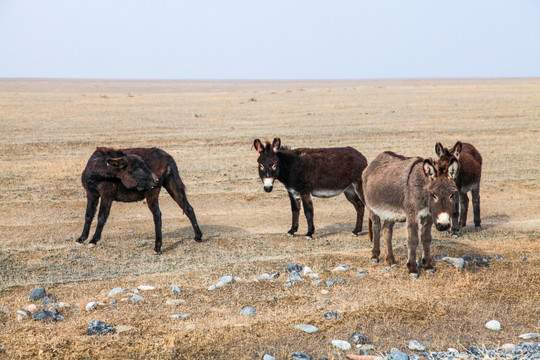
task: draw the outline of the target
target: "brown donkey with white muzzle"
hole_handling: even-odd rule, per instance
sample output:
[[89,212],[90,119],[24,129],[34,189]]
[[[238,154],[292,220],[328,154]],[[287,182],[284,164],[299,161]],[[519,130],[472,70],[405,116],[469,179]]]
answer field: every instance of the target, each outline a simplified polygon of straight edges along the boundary
[[454,209],[458,194],[454,179],[457,175],[459,168],[458,160],[453,158],[443,173],[439,173],[433,161],[417,157],[409,158],[390,152],[384,152],[377,156],[363,172],[363,190],[367,207],[372,221],[372,239],[373,243],[372,254],[372,262],[377,262],[380,254],[380,242],[381,232],[386,243],[387,251],[386,261],[390,266],[396,263],[392,249],[392,235],[395,222],[407,222],[408,238],[408,258],[407,267],[412,278],[418,278],[418,269],[416,261],[416,252],[419,241],[419,230],[423,248],[422,266],[426,269],[433,269],[430,248],[432,239],[431,234],[432,223],[440,231],[444,231],[450,228],[451,215]]
[[364,211],[364,203],[362,191],[362,174],[367,165],[367,160],[361,153],[351,147],[337,148],[305,148],[291,149],[281,146],[280,138],[275,138],[271,145],[268,141],[265,145],[258,139],[254,140],[253,145],[258,153],[259,174],[266,192],[272,192],[274,181],[278,180],[283,183],[288,192],[292,213],[292,225],[288,233],[291,237],[298,230],[299,214],[302,202],[309,229],[305,236],[309,240],[314,232],[312,196],[324,198],[334,197],[344,192],[348,201],[352,203],[357,213],[356,225],[352,233],[357,236],[362,230]]

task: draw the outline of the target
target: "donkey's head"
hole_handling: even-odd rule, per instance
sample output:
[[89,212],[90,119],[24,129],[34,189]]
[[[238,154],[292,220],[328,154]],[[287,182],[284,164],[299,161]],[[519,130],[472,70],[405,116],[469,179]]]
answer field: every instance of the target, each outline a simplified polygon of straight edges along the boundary
[[267,192],[272,192],[274,181],[278,178],[280,169],[279,166],[279,158],[277,155],[281,145],[281,140],[276,137],[271,145],[268,141],[264,146],[259,139],[255,139],[251,148],[255,147],[259,155],[257,161],[259,165],[259,175],[263,183],[264,189]]
[[120,179],[122,183],[126,188],[141,191],[146,191],[158,185],[159,179],[148,167],[144,161],[140,156],[132,154],[125,154],[120,150],[116,150],[104,148],[99,148],[99,150],[104,153],[107,167],[116,178]]
[[445,231],[449,229],[451,225],[452,214],[455,210],[456,201],[458,201],[458,192],[454,180],[458,173],[459,169],[459,164],[457,159],[453,157],[446,168],[442,169],[435,163],[429,159],[424,160],[423,166],[424,174],[430,180],[427,186],[427,191],[429,195],[428,204],[428,209],[432,217],[432,220],[437,230],[441,231]]
[[446,148],[438,141],[435,147],[435,152],[439,158],[438,162],[438,169],[442,174],[448,168],[453,159],[459,159],[461,153],[462,147],[462,143],[458,140],[455,145],[450,149]]

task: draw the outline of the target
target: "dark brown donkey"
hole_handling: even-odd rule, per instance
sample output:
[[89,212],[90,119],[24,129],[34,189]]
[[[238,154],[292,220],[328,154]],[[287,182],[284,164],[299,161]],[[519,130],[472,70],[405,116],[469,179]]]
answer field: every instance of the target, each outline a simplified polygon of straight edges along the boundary
[[452,231],[453,237],[457,237],[460,229],[466,226],[469,200],[466,192],[471,191],[474,216],[474,223],[477,230],[481,229],[480,206],[480,186],[482,163],[482,157],[476,148],[471,144],[458,141],[451,149],[444,148],[442,144],[438,142],[435,147],[436,154],[439,156],[439,168],[444,170],[448,165],[452,158],[458,158],[460,169],[455,181],[460,197],[459,203],[456,202],[456,207],[452,215]]
[[158,200],[161,187],[162,185],[183,210],[190,220],[194,230],[196,241],[201,241],[202,236],[194,212],[185,195],[185,187],[180,178],[177,166],[173,158],[163,150],[155,148],[114,149],[102,147],[98,147],[96,151],[92,154],[82,174],[82,182],[87,194],[87,203],[84,228],[80,238],[76,241],[82,244],[88,237],[91,223],[95,215],[98,203],[101,198],[97,227],[89,246],[94,246],[99,241],[113,201],[128,202],[133,202],[145,199],[154,219],[156,240],[154,250],[156,254],[160,254],[162,245],[161,216]]
[[268,141],[264,146],[258,138],[254,140],[253,145],[257,150],[258,154],[259,174],[266,192],[272,192],[274,180],[279,180],[287,189],[291,205],[292,215],[292,225],[287,235],[293,235],[298,229],[299,214],[302,202],[308,225],[308,230],[305,236],[309,239],[314,233],[312,196],[326,198],[332,197],[344,193],[346,197],[353,205],[357,212],[356,226],[352,232],[357,236],[362,230],[364,207],[362,189],[362,173],[367,165],[367,160],[361,153],[351,147],[337,148],[320,148],[316,149],[300,148],[291,150],[285,147],[281,147],[281,140],[276,137],[271,145]]
[[432,161],[418,157],[412,158],[403,157],[392,152],[384,152],[376,157],[365,170],[363,174],[363,190],[370,217],[373,223],[372,228],[373,243],[372,254],[372,261],[377,263],[380,253],[380,242],[381,232],[386,243],[387,251],[386,261],[390,265],[396,264],[392,249],[392,233],[395,222],[407,222],[408,238],[408,258],[407,267],[412,278],[418,278],[418,269],[416,261],[416,252],[419,240],[418,232],[420,227],[420,236],[423,247],[422,265],[426,269],[433,269],[430,251],[431,241],[431,227],[434,222],[438,231],[444,231],[450,228],[450,215],[454,209],[454,205],[457,200],[457,190],[454,179],[459,169],[458,159],[454,158],[449,164],[444,173],[440,173]]

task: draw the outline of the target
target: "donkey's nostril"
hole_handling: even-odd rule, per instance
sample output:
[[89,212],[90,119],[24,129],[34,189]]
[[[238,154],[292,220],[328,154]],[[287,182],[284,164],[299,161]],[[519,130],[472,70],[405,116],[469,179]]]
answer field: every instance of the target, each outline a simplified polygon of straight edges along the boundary
[[264,186],[264,190],[269,193],[270,192],[273,190],[273,186]]

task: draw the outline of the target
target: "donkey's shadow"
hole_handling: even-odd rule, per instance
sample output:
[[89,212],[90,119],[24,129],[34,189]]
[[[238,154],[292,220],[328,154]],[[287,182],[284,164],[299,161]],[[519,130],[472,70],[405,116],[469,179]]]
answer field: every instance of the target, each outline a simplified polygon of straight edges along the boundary
[[[214,240],[224,236],[248,234],[248,231],[242,228],[222,225],[204,225],[200,227],[203,234],[202,241],[200,242],[205,242]],[[163,238],[165,243],[166,239],[178,239],[167,246],[161,251],[164,253],[174,250],[184,244],[193,241],[194,235],[192,226],[186,226],[170,232],[164,233]]]

